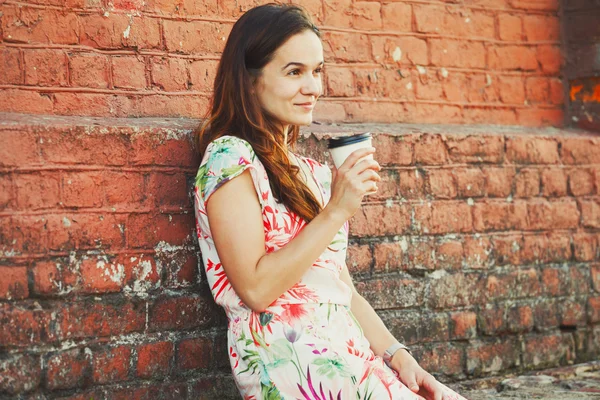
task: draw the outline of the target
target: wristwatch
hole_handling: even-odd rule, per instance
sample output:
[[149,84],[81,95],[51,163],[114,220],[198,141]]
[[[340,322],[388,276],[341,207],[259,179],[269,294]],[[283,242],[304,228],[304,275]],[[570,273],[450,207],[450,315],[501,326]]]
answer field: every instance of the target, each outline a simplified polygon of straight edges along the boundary
[[390,361],[391,363],[392,358],[397,351],[403,349],[407,350],[408,352],[412,354],[407,346],[401,343],[396,341],[386,349],[385,353],[382,356],[383,360],[389,365]]

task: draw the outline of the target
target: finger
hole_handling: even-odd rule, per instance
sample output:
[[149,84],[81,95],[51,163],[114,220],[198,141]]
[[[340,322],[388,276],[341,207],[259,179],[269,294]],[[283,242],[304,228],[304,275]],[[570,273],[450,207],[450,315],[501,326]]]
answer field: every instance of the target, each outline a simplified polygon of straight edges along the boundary
[[412,372],[404,376],[400,376],[403,378],[402,380],[405,385],[412,391],[416,394],[419,390],[419,386],[416,381],[416,377],[414,373]]
[[362,159],[351,168],[351,172],[352,171],[358,174],[359,174],[367,170],[372,170],[377,172],[381,170],[381,167],[379,163],[373,159],[367,158],[369,159]]
[[428,374],[423,380],[422,384],[428,391],[428,392],[432,394],[434,400],[442,400],[443,394],[442,387],[441,385],[432,375]]
[[362,182],[372,181],[377,182],[381,181],[381,179],[380,175],[376,172],[372,170],[366,170],[359,174],[359,180]]

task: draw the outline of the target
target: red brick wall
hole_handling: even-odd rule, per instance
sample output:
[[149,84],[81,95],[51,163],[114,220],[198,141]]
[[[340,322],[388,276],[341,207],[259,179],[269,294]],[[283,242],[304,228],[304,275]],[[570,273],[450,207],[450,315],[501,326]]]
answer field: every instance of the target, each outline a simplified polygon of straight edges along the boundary
[[[190,145],[189,132],[195,121],[161,119],[125,120],[0,114],[0,225],[0,397],[21,393],[65,399],[238,398],[229,374],[224,313],[215,306],[198,264],[190,189],[198,161]],[[445,381],[524,371],[594,359],[600,356],[600,138],[576,132],[514,128],[369,125],[344,130],[376,130],[375,144],[384,179],[379,195],[371,196],[352,221],[348,263],[358,287],[398,337],[412,345],[421,364]],[[302,140],[302,152],[326,162],[324,135],[336,128],[323,126]]]
[[[357,122],[484,123],[537,126],[562,124],[563,119],[563,89],[560,78],[561,59],[558,11],[558,0],[481,0],[459,3],[440,1],[411,1],[299,0],[311,12],[323,32],[326,62],[325,95],[317,110],[319,121]],[[1,4],[0,83],[0,110],[44,114],[133,117],[146,116],[169,116],[200,117],[206,109],[212,88],[211,83],[219,56],[233,21],[256,1],[81,0],[6,0]]]

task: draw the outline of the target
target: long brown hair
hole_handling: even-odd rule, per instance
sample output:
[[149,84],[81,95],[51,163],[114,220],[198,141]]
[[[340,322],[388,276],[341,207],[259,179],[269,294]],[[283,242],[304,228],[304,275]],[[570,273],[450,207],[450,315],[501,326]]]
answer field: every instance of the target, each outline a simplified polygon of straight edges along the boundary
[[[271,61],[276,50],[291,37],[306,30],[311,30],[320,37],[319,31],[311,21],[310,16],[300,7],[292,5],[267,4],[250,9],[235,23],[227,41],[217,69],[211,106],[207,119],[195,132],[198,148],[202,157],[210,141],[225,135],[236,136],[249,142],[260,160],[265,167],[274,196],[308,223],[321,211],[321,207],[313,194],[300,179],[295,179],[300,168],[290,164],[286,150],[284,133],[281,129],[281,124],[263,110],[253,89],[253,83],[264,66]],[[287,145],[294,149],[299,133],[299,126],[291,125],[288,130]]]

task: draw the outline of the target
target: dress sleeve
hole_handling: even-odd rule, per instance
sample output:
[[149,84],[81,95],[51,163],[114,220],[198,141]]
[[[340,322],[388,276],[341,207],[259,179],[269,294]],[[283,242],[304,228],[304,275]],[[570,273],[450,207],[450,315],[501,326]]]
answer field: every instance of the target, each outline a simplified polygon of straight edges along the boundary
[[259,172],[259,161],[254,151],[249,143],[242,139],[231,136],[226,136],[217,139],[210,144],[207,148],[205,160],[200,166],[196,178],[196,189],[202,201],[204,206],[212,194],[221,186],[232,179],[242,174],[246,170],[249,168],[259,201],[263,205],[263,198],[261,186],[261,180],[264,174]]

